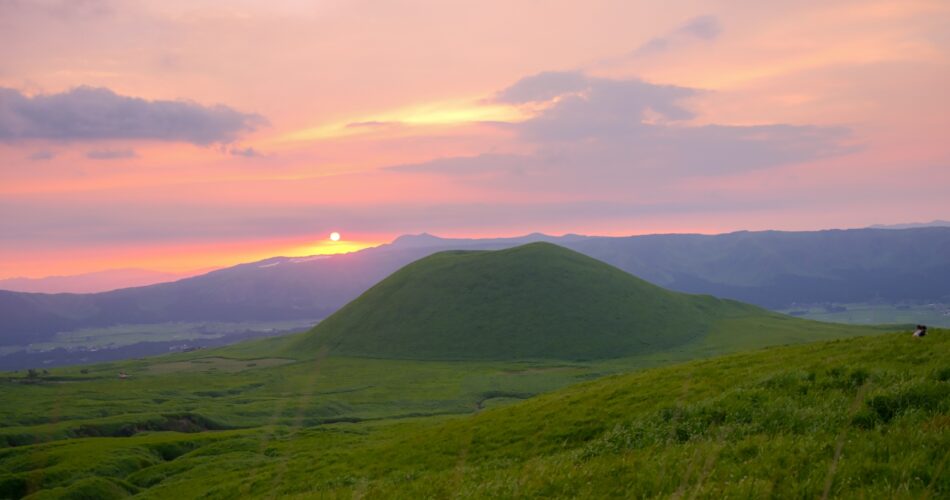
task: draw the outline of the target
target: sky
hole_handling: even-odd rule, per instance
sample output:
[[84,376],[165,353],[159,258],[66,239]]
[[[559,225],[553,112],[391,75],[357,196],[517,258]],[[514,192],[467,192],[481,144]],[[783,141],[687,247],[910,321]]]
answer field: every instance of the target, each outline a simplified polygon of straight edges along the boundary
[[[0,0],[0,278],[68,274],[130,267],[177,273],[277,256],[340,252],[386,242],[401,234],[425,232],[458,237],[511,236],[533,232],[616,235],[773,229],[806,230],[950,219],[950,2],[935,0],[622,1],[268,0]],[[329,241],[331,231],[341,232],[341,242]]]

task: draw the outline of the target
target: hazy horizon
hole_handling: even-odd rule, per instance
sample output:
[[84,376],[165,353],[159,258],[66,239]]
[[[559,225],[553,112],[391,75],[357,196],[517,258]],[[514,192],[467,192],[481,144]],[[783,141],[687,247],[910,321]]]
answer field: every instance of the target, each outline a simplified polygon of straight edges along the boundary
[[[368,244],[342,251],[335,251],[331,248],[329,252],[298,255],[269,255],[251,260],[237,260],[227,261],[227,256],[220,256],[225,265],[174,271],[140,268],[114,268],[98,269],[71,274],[27,277],[23,276],[0,277],[0,290],[39,293],[95,293],[123,288],[168,282],[204,274],[237,265],[246,264],[274,258],[288,258],[335,255],[377,248],[396,243],[401,239],[426,236],[441,240],[468,239],[518,239],[537,235],[554,238],[573,236],[588,238],[620,238],[642,236],[697,234],[711,236],[731,234],[741,232],[774,231],[774,230],[754,230],[741,229],[727,232],[661,233],[625,234],[620,235],[534,232],[509,235],[499,235],[471,238],[434,234],[426,232],[401,234],[389,241]],[[822,228],[801,230],[805,232],[838,231],[868,229],[885,229],[892,230],[934,227],[950,227],[950,221],[934,220],[930,222],[901,223],[892,225],[874,225],[856,228]]]

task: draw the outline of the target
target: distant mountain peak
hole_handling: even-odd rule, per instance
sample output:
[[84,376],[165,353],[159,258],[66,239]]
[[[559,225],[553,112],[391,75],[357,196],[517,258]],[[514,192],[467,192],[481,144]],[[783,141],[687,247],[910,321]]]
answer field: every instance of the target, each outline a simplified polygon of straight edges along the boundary
[[411,247],[417,247],[428,246],[439,243],[444,241],[444,239],[425,232],[417,234],[408,234],[397,237],[391,244],[396,246]]
[[0,279],[0,289],[5,290],[34,293],[94,293],[124,288],[149,285],[177,280],[197,273],[174,273],[135,268],[118,268],[72,275],[59,275],[36,278],[19,277],[6,279]]
[[427,232],[424,232],[416,234],[405,234],[398,237],[393,241],[408,240],[417,240],[421,239],[434,240],[441,240],[442,238],[431,234]]

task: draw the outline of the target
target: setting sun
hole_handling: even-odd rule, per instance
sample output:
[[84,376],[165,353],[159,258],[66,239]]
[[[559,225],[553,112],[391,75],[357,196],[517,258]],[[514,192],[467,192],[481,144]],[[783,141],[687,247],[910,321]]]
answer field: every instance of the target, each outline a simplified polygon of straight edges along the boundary
[[339,241],[341,238],[341,237],[340,233],[336,232],[332,232],[330,235],[330,240],[334,241],[335,242]]

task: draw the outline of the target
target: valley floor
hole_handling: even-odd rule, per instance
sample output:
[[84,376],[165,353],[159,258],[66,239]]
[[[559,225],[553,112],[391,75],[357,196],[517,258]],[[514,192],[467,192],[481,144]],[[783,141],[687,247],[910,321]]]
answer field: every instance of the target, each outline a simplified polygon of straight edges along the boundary
[[818,321],[854,324],[921,324],[940,327],[950,327],[950,304],[942,302],[928,302],[913,304],[890,304],[868,303],[846,304],[827,304],[798,307],[783,310],[779,312]]

